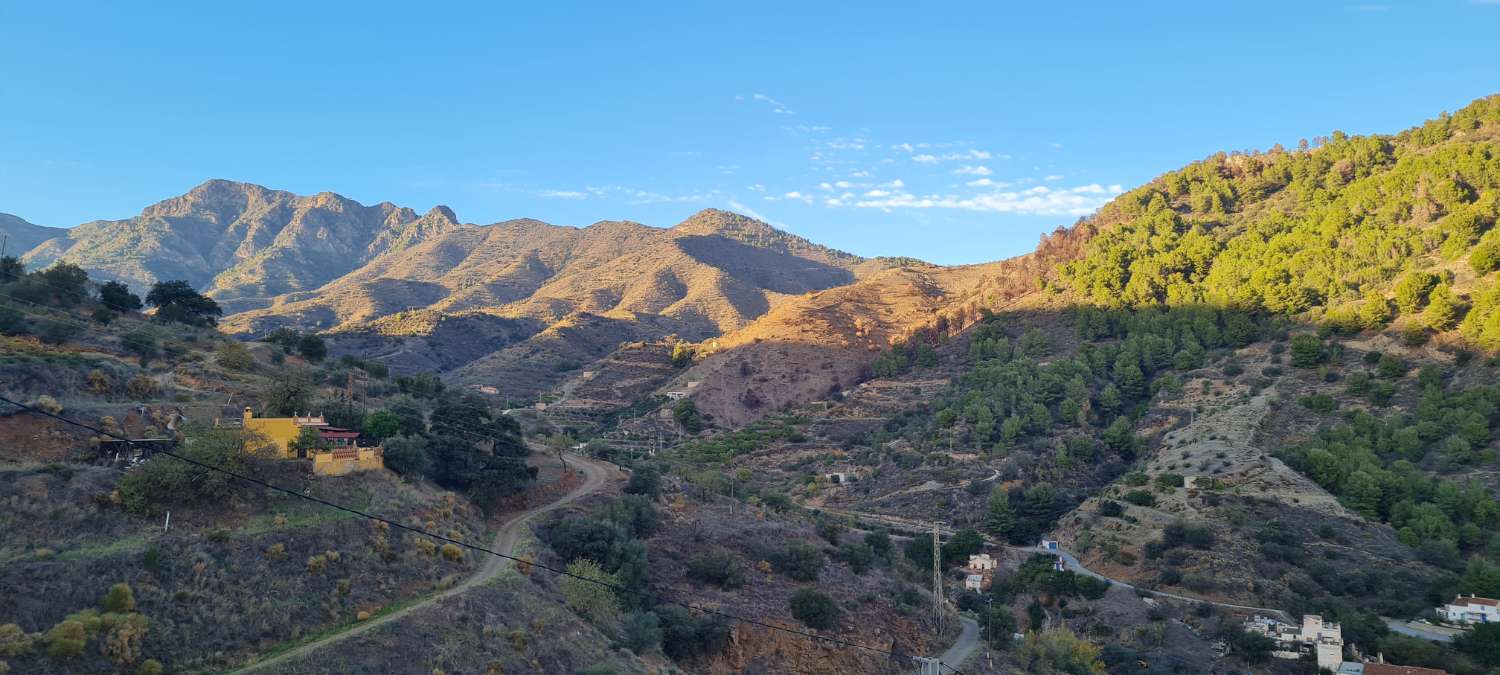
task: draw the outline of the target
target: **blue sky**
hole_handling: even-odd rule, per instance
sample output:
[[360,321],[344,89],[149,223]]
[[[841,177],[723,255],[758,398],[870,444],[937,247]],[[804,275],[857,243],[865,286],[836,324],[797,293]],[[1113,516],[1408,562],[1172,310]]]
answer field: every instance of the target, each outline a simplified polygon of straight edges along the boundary
[[1023,253],[1046,231],[1072,222],[1116,193],[1218,150],[1265,148],[1331,132],[1393,132],[1500,89],[1500,1],[1178,3],[807,3],[525,3],[118,3],[0,2],[0,209],[46,226],[125,217],[214,176],[304,193],[334,191],[366,203],[387,200],[423,211],[441,202],[474,224],[526,216],[571,226],[618,218],[666,227],[707,206],[751,214],[813,240],[864,255],[911,255],[942,263],[980,262]]

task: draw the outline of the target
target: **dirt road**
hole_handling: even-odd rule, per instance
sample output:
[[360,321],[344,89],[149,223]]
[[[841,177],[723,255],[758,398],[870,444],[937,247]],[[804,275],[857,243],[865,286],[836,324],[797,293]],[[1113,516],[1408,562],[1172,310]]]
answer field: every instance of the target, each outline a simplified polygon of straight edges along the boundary
[[[235,673],[270,672],[278,665],[285,665],[327,646],[367,632],[375,628],[398,620],[417,610],[461,593],[488,582],[512,565],[512,561],[500,557],[476,553],[485,557],[478,569],[461,583],[412,605],[368,621],[352,625],[344,630],[239,669]],[[593,460],[568,453],[569,466],[582,472],[585,480],[578,487],[554,501],[511,516],[500,527],[490,545],[491,550],[510,555],[523,535],[526,523],[537,516],[559,508],[599,489],[616,473],[611,467]]]

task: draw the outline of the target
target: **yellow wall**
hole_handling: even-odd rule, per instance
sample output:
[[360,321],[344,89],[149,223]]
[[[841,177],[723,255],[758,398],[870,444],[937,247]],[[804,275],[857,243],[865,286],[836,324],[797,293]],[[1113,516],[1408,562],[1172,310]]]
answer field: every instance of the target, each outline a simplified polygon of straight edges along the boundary
[[358,448],[356,457],[335,459],[334,452],[320,452],[313,455],[313,471],[315,475],[332,476],[338,476],[360,471],[383,469],[383,454],[380,448]]
[[245,409],[243,420],[245,429],[258,433],[277,446],[285,459],[295,456],[291,450],[290,445],[298,437],[301,428],[296,425],[293,418],[255,418],[249,409]]

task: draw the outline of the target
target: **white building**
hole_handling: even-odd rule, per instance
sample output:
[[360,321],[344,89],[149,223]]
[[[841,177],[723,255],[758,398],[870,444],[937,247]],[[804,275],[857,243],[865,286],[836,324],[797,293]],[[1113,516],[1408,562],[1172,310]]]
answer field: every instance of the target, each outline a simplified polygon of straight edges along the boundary
[[1445,606],[1438,609],[1438,613],[1447,621],[1464,624],[1489,623],[1500,621],[1500,602],[1494,599],[1478,597],[1471,594],[1467,596],[1460,595]]
[[969,555],[968,569],[975,572],[994,571],[997,566],[997,561],[986,553]]
[[979,574],[968,574],[965,579],[965,589],[972,591],[981,591],[983,586],[984,576]]
[[1054,540],[1049,540],[1043,539],[1037,547],[1044,551],[1059,551],[1059,543]]
[[676,401],[686,397],[687,391],[675,390],[665,392],[665,394],[669,400]]
[[1271,655],[1279,658],[1296,660],[1305,654],[1313,654],[1319,667],[1335,672],[1343,661],[1343,643],[1340,624],[1325,621],[1318,615],[1304,615],[1301,626],[1296,626],[1257,614],[1244,624],[1245,630],[1267,636],[1276,643]]

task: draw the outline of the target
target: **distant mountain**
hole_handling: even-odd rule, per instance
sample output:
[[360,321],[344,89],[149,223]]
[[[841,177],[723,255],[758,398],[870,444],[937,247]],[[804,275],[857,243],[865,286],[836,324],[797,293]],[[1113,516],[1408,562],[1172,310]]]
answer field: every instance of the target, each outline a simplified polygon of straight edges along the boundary
[[56,230],[48,240],[36,244],[23,257],[32,268],[59,261],[71,261],[102,277],[121,280],[139,287],[165,279],[184,279],[220,299],[231,309],[254,304],[256,298],[315,288],[353,270],[384,253],[395,251],[459,225],[450,210],[439,206],[424,216],[386,202],[368,207],[330,192],[305,197],[256,185],[211,179],[181,196],[162,201],[125,220],[90,222],[68,230]]
[[158,280],[184,279],[216,298],[226,310],[224,329],[242,335],[260,335],[282,326],[333,333],[336,348],[385,358],[397,369],[449,371],[462,382],[504,384],[505,394],[525,398],[543,391],[560,375],[604,356],[624,342],[676,336],[696,342],[740,329],[788,300],[847,284],[898,263],[866,259],[816,244],[742,215],[713,209],[698,212],[671,229],[624,221],[603,221],[580,229],[523,218],[482,226],[460,224],[453,211],[439,205],[424,215],[389,203],[366,206],[330,192],[306,197],[245,183],[213,179],[124,220],[91,222],[71,229],[41,228],[11,217],[0,221],[14,239],[13,247],[33,269],[62,261],[79,264],[98,278],[119,279],[140,288]]
[[[668,230],[625,221],[603,221],[580,229],[526,219],[450,229],[402,250],[389,253],[320,288],[273,298],[266,306],[229,316],[223,325],[229,330],[257,336],[282,325],[333,331],[336,346],[369,355],[400,354],[404,362],[424,353],[417,362],[447,370],[458,382],[495,385],[508,397],[527,398],[545,390],[565,373],[604,356],[625,342],[675,335],[695,342],[742,328],[780,304],[809,293],[844,285],[889,265],[820,246],[750,218],[718,210],[704,210]],[[494,325],[502,320],[506,339],[485,341],[485,349],[473,349],[469,332],[444,327]]]
[[382,256],[317,290],[274,297],[266,308],[240,314],[225,324],[231,329],[257,334],[280,324],[346,330],[394,313],[416,309],[456,312],[484,309],[508,316],[528,317],[551,323],[582,311],[625,319],[658,314],[694,340],[740,328],[785,298],[850,283],[863,268],[864,259],[811,243],[737,214],[708,209],[667,230],[631,222],[605,221],[583,228],[562,227],[531,220],[513,220],[482,227],[463,227],[445,231],[405,250]]
[[6,236],[5,255],[20,255],[34,248],[48,239],[66,235],[67,229],[36,225],[18,217],[4,213],[0,213],[0,233]]

